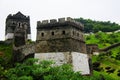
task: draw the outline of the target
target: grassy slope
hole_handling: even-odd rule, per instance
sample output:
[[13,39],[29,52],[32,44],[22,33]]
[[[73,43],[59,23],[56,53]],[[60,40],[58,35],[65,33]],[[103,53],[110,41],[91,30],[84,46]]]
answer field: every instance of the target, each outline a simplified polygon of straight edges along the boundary
[[[102,74],[108,76],[106,77],[110,77],[114,79],[115,80],[120,80],[120,77],[117,76],[117,71],[120,70],[120,61],[116,60],[112,58],[106,58],[108,57],[104,58],[104,59],[99,61],[101,63],[100,67],[103,68],[103,70],[99,72],[97,71],[95,71],[99,74]],[[111,67],[111,69],[115,69],[114,73],[109,73],[105,72],[107,71],[105,68],[107,67]],[[94,56],[92,57],[93,63],[99,60],[98,59],[98,57],[97,56]]]
[[[108,80],[120,80],[120,77],[117,76],[117,71],[120,70],[120,61],[114,59],[116,58],[113,57],[116,57],[116,53],[120,53],[120,47],[116,47],[118,48],[115,48],[111,50],[113,58],[112,58],[108,56],[104,56],[102,60],[98,58],[100,57],[98,56],[93,56],[92,58],[93,62],[100,61],[101,63],[100,67],[104,68],[103,69],[102,71],[98,72],[99,71],[94,71],[94,75],[92,76],[98,76],[99,74],[103,74],[107,79]],[[95,43],[98,44],[99,48],[103,48],[111,45],[112,44],[119,42],[120,42],[120,33],[108,34],[101,32],[98,33],[89,35],[90,36],[86,36],[86,43],[88,44],[93,43],[91,44]],[[12,46],[10,45],[4,44],[0,44],[0,51],[4,53],[5,56],[8,56],[4,59],[8,59],[6,60],[9,61],[11,56]],[[106,73],[105,67],[108,67],[109,65],[112,69],[116,69],[114,73],[109,73],[111,74]]]
[[[111,77],[111,80],[114,80],[112,79],[116,80],[120,80],[120,77],[117,76],[117,71],[120,70],[120,60],[116,60],[115,58],[118,52],[119,54],[120,52],[120,47],[117,47],[115,48],[110,51],[108,51],[112,53],[110,55],[106,55],[106,54],[102,56],[101,60],[99,56],[93,56],[92,58],[93,62],[99,61],[101,63],[100,67],[104,69],[103,70],[99,72],[96,71],[95,73],[99,74],[103,74],[107,76],[105,77]],[[119,42],[120,42],[120,33],[116,33],[108,34],[101,32],[97,32],[99,33],[93,34],[86,36],[86,43],[88,44],[92,44],[90,43],[94,44],[98,44],[99,48],[103,48],[111,45],[112,44]],[[114,73],[110,73],[110,74],[106,72],[106,68],[105,70],[106,67],[111,67],[111,69],[115,69]]]
[[87,37],[86,35],[86,43],[88,44],[92,44],[90,43],[95,44],[93,43],[98,44],[99,48],[103,48],[111,45],[112,44],[120,42],[120,33],[114,33],[108,34],[103,32],[99,32],[97,33],[88,35]]
[[4,42],[0,42],[0,51],[3,55],[0,56],[0,65],[5,66],[5,68],[9,68],[11,66],[11,62],[12,52],[12,45],[11,44],[7,44]]

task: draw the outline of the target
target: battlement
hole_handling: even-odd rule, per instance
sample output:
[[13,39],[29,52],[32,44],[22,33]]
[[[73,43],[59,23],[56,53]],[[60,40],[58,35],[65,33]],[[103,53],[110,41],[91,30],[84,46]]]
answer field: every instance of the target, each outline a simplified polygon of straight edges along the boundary
[[70,17],[66,17],[68,18],[63,18],[53,19],[47,20],[37,21],[37,29],[45,27],[54,27],[62,25],[61,26],[71,25],[79,28],[83,30],[84,29],[84,25],[83,25],[79,22],[76,21]]
[[58,18],[58,20],[56,19],[44,20],[41,21],[43,22],[39,21],[38,20],[38,24],[46,24],[50,23],[63,22],[68,21],[75,22],[75,20],[69,17],[65,18]]

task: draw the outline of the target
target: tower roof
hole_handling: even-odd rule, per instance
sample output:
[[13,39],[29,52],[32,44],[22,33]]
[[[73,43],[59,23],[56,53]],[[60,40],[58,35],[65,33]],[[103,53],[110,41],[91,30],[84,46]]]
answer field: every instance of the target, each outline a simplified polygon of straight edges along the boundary
[[15,13],[17,14],[10,15],[12,14],[8,15],[7,19],[29,19],[29,15],[28,17],[23,14],[19,11],[20,12]]
[[17,17],[27,17],[24,15],[19,11],[19,12],[12,16]]

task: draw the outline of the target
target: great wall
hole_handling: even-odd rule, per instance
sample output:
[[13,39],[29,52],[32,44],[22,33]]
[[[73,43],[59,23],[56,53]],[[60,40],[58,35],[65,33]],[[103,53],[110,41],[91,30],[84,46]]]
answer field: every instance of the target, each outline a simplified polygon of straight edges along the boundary
[[109,47],[103,49],[99,49],[97,45],[95,44],[86,44],[85,42],[84,35],[83,30],[84,32],[84,25],[80,23],[69,17],[65,18],[53,19],[49,20],[37,21],[37,34],[36,41],[33,43],[26,43],[30,40],[31,34],[30,20],[29,16],[26,16],[24,15],[20,12],[17,13],[13,15],[9,14],[6,20],[6,35],[5,33],[6,38],[6,42],[11,43],[13,43],[13,62],[19,62],[23,61],[27,58],[31,57],[33,58],[37,58],[41,61],[42,60],[53,60],[55,61],[55,65],[61,65],[65,63],[69,63],[73,65],[74,72],[75,71],[81,71],[81,74],[84,75],[88,75],[92,74],[91,64],[91,55],[94,52],[106,51],[110,49],[120,45],[120,43],[114,44]]

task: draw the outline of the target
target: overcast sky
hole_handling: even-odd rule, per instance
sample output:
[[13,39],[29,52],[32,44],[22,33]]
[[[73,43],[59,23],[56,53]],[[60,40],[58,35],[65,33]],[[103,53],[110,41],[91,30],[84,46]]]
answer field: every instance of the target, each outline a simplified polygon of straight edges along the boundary
[[36,25],[37,21],[42,20],[58,18],[64,17],[68,17],[77,18],[82,17],[86,19],[88,19],[88,18],[93,20],[108,21],[115,22],[120,24],[120,0],[0,0],[0,40],[4,40],[5,38],[5,23],[6,17],[10,14],[15,14],[19,11],[26,15],[30,16],[30,20],[32,36],[32,40],[35,40],[36,38]]

